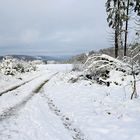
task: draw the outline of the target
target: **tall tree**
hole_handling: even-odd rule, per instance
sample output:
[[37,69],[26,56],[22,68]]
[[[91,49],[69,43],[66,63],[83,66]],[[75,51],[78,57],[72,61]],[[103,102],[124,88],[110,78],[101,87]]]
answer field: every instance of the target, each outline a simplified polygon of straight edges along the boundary
[[124,0],[107,0],[106,5],[106,11],[108,15],[107,20],[107,21],[109,25],[109,27],[113,28],[115,32],[115,57],[118,57],[118,53],[119,47],[122,47],[121,43],[122,44],[120,40],[122,39],[123,25],[123,24],[126,20],[126,16],[125,9],[126,8]]

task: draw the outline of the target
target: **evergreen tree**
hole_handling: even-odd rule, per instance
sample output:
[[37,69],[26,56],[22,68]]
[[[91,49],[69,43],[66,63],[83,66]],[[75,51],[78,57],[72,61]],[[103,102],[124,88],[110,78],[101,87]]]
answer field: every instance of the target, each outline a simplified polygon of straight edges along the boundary
[[108,15],[107,20],[107,21],[109,25],[109,27],[113,28],[115,32],[115,57],[118,57],[118,51],[119,47],[123,47],[121,45],[122,36],[123,28],[123,23],[127,20],[127,16],[125,12],[126,6],[125,0],[107,0],[106,5],[106,11]]
[[[115,57],[119,56],[118,55],[118,50],[120,46],[121,48],[123,43],[121,43],[123,37],[123,33],[125,33],[124,40],[124,56],[126,56],[127,45],[128,35],[128,22],[130,18],[129,15],[130,8],[131,8],[131,12],[135,12],[139,17],[140,15],[140,0],[107,0],[106,5],[106,11],[108,15],[107,20],[109,27],[113,28],[115,32]],[[125,26],[124,24],[125,22]]]

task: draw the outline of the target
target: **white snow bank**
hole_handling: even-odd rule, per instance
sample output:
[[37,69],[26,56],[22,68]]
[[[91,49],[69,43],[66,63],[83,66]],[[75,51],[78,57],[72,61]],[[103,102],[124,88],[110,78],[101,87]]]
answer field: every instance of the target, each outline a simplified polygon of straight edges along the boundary
[[[68,78],[72,74],[60,73],[48,83],[45,88],[45,93],[51,98],[52,98],[57,107],[71,119],[84,133],[90,140],[94,139],[95,140],[119,140],[117,139],[124,140],[139,140],[140,136],[139,132],[140,128],[139,121],[140,123],[140,99],[130,100],[131,90],[130,85],[125,88],[122,86],[118,86],[112,85],[109,87],[103,86],[96,84],[89,85],[89,83],[85,81],[81,81],[73,84],[66,82]],[[140,90],[140,82],[137,83],[138,89],[138,93]]]

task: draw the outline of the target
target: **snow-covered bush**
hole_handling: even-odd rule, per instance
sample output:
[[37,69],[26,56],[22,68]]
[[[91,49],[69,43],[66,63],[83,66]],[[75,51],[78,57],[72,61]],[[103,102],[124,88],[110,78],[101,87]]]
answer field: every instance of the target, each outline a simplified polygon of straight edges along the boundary
[[87,60],[84,65],[84,74],[86,78],[94,80],[101,84],[103,83],[108,85],[108,87],[111,81],[108,81],[108,79],[110,75],[109,75],[111,70],[122,71],[120,72],[126,73],[127,66],[128,65],[123,62],[112,57],[104,54],[101,55],[97,54],[99,55],[92,54],[94,55],[89,56]]
[[0,65],[0,72],[4,74],[5,75],[16,75],[18,73],[23,73],[27,72],[34,71],[36,70],[36,66],[31,62],[27,62],[22,60],[18,60],[11,57],[7,57],[3,58],[3,59]]
[[72,65],[72,71],[82,71],[83,69],[83,64],[79,64],[75,63]]
[[20,68],[23,68],[21,72],[29,72],[37,70],[36,69],[36,64],[33,62],[20,61],[18,64],[20,66],[22,67]]
[[12,67],[14,67],[13,64],[15,63],[15,59],[13,59],[6,57],[7,58],[3,58],[3,60],[0,65],[0,71],[5,75],[15,75],[16,74],[16,70]]
[[[104,54],[100,55],[93,55],[88,58],[84,65],[84,76],[88,79],[97,81],[100,84],[104,83],[105,84],[108,86],[111,84],[109,83],[113,83],[117,85],[121,85],[123,82],[125,78],[123,78],[127,76],[131,77],[127,82],[128,84],[132,84],[132,91],[131,98],[132,100],[133,96],[137,97],[137,92],[136,83],[138,78],[136,76],[140,74],[140,70],[139,59],[135,59],[140,55],[140,47],[136,47],[138,48],[134,48],[129,55],[129,57],[125,57],[121,60],[119,60]],[[111,77],[115,75],[118,75],[118,77],[114,78]]]

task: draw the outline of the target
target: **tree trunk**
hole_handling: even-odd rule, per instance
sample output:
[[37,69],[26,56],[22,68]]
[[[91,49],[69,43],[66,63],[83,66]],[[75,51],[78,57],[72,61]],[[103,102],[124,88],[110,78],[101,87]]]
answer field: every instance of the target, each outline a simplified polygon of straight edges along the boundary
[[120,4],[119,0],[117,2],[117,9],[119,10],[116,11],[115,22],[116,26],[115,24],[115,58],[119,57],[118,56],[119,44],[119,33],[120,27],[119,29],[120,26],[119,21],[120,23],[119,14],[120,10],[119,12],[120,8]]
[[118,31],[119,30],[115,29],[115,58],[119,57],[118,56],[118,50],[119,46],[118,41]]
[[[128,21],[129,19],[126,20],[125,31],[125,36],[124,49],[124,56],[128,55],[127,54],[126,50],[127,52],[127,46],[128,32]],[[130,0],[128,0],[127,3],[127,9],[126,14],[128,18],[129,15],[129,6]]]
[[137,94],[136,83],[136,78],[134,72],[133,74],[133,80],[134,78],[133,85],[133,91],[131,95],[131,99],[132,101],[134,94],[136,99],[137,98]]

